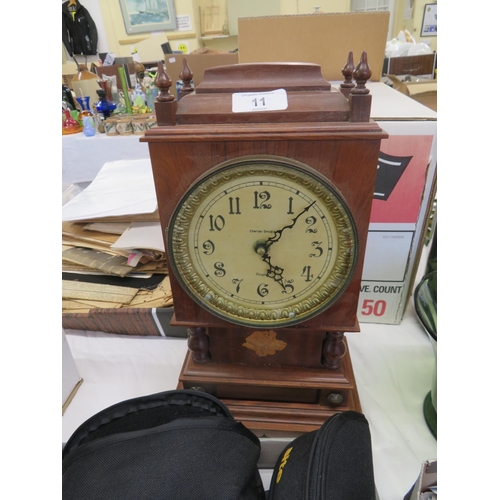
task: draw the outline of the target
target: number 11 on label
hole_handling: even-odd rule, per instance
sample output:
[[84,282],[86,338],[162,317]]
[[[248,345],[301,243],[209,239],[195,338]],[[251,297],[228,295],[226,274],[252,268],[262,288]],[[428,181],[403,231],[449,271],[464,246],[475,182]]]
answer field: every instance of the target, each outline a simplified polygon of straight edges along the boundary
[[252,101],[252,102],[256,108],[257,106],[258,108],[259,104],[263,107],[267,106],[266,105],[265,101],[265,97],[261,97],[260,99],[254,98]]
[[242,112],[280,110],[287,109],[288,105],[287,94],[283,88],[268,92],[258,92],[254,93],[250,92],[246,93],[232,93],[232,111],[235,113]]

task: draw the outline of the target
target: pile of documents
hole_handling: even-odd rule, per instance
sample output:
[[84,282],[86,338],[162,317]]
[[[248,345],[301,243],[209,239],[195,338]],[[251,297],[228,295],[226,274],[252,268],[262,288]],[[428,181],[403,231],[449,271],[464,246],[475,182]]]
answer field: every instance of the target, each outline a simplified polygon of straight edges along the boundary
[[172,298],[166,263],[165,250],[157,208],[157,202],[150,160],[125,160],[105,164],[92,183],[84,190],[64,205],[62,211],[62,269],[63,273],[62,306],[63,313],[82,313],[94,308],[144,307],[148,308],[167,307],[172,305]]

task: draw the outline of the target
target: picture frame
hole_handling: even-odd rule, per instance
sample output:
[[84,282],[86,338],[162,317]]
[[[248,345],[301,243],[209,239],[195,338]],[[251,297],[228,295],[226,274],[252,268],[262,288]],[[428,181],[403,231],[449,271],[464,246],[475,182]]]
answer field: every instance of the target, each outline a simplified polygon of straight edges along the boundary
[[430,3],[424,5],[424,10],[420,36],[423,37],[437,36],[437,3]]
[[177,29],[177,21],[174,0],[120,0],[121,9],[126,31],[128,35],[156,31],[173,30]]

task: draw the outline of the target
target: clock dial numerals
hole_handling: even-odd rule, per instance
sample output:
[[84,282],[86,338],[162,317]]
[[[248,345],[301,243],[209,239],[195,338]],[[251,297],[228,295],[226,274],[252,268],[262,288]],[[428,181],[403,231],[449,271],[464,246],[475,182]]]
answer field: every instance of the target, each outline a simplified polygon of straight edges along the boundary
[[208,256],[212,255],[213,254],[215,250],[215,246],[213,242],[211,240],[207,240],[203,243],[202,247],[203,249],[203,253]]
[[316,217],[312,216],[305,218],[306,225],[307,223],[306,233],[316,233],[317,231],[317,229],[312,227],[317,223],[317,221]]
[[311,266],[309,265],[304,267],[302,271],[301,276],[305,278],[305,282],[311,282],[314,276],[313,275],[311,272]]
[[337,283],[347,282],[354,267],[356,236],[354,222],[350,220],[348,210],[332,187],[304,172],[287,166],[270,164],[266,161],[263,165],[257,163],[247,170],[237,165],[215,172],[206,183],[199,181],[179,204],[170,227],[169,240],[177,242],[169,256],[179,280],[200,304],[224,318],[237,323],[267,325],[293,324],[328,303],[340,287]]
[[312,245],[316,251],[315,253],[311,253],[310,252],[309,257],[315,258],[318,258],[322,256],[323,254],[323,249],[320,245],[323,243],[319,241],[315,241],[311,243],[311,247]]
[[236,278],[231,281],[233,285],[236,285],[236,293],[239,293],[243,279],[238,279]]
[[222,262],[216,262],[213,267],[215,268],[214,274],[217,278],[221,278],[225,276],[226,275],[226,271]]
[[209,217],[210,231],[222,231],[225,225],[225,219],[220,215],[215,216],[211,215],[209,215]]
[[229,214],[232,215],[241,215],[239,201],[240,203],[240,198],[238,197],[234,198],[230,196],[229,199]]
[[256,209],[271,209],[272,205],[270,203],[266,203],[271,199],[271,194],[267,191],[254,191],[254,204],[253,208]]

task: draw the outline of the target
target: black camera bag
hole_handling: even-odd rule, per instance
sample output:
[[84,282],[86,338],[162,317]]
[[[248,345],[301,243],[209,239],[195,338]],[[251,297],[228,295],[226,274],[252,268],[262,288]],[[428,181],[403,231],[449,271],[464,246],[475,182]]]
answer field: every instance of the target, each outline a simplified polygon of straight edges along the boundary
[[270,484],[268,500],[375,500],[376,496],[372,458],[371,436],[368,423],[363,414],[353,411],[346,411],[332,416],[317,430],[299,436],[284,448],[277,461]]
[[62,500],[139,500],[264,500],[266,496],[257,466],[260,453],[260,441],[253,433],[234,419],[226,406],[213,396],[193,390],[175,390],[127,400],[103,410],[87,420],[73,433],[63,449],[62,472]]

